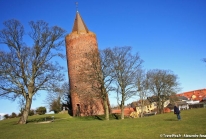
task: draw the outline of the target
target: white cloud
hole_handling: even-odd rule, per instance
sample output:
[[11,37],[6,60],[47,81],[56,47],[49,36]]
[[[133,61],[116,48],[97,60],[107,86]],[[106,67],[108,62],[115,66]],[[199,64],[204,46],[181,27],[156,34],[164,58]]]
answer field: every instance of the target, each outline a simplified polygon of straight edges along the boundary
[[0,120],[3,120],[4,118],[5,113],[0,113]]

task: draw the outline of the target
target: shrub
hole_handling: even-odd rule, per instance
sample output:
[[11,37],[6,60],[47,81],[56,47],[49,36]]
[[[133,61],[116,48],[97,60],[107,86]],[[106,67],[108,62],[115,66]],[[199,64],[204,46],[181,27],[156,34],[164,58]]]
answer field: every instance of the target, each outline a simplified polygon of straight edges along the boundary
[[9,117],[8,113],[7,115],[6,113],[4,116],[5,119],[8,119]]
[[62,107],[60,99],[62,98],[58,97],[57,99],[52,101],[50,105],[50,111],[54,111],[54,113],[59,113],[61,110],[61,105]]
[[19,112],[18,117],[21,117],[22,115],[22,113],[20,113]]
[[16,118],[17,116],[18,115],[14,112],[13,111],[10,117],[12,118]]
[[35,114],[35,111],[31,109],[29,112],[29,116],[31,116]]
[[42,115],[46,113],[46,108],[44,107],[40,107],[36,109],[36,113],[40,115]]

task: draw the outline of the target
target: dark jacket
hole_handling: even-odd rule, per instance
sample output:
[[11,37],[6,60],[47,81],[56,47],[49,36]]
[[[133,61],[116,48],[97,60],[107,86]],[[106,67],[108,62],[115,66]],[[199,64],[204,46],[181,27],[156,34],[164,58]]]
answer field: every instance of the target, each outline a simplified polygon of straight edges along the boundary
[[174,114],[180,114],[180,111],[178,107],[176,106],[174,106]]

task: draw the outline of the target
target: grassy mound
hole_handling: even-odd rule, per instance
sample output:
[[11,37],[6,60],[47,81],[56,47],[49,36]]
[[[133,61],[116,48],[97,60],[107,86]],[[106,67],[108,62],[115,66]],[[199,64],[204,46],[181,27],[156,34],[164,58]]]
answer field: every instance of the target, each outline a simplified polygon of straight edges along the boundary
[[[182,120],[177,122],[176,115],[170,113],[141,118],[134,119],[128,118],[123,120],[119,120],[111,115],[111,121],[104,121],[104,117],[100,116],[96,117],[95,116],[74,118],[66,114],[42,115],[29,117],[28,124],[24,125],[18,125],[15,123],[19,120],[17,118],[0,121],[0,139],[30,139],[37,138],[35,139],[43,138],[62,139],[66,138],[71,139],[84,139],[95,138],[109,139],[113,138],[120,139],[139,139],[160,138],[160,136],[165,137],[168,135],[173,137],[181,135],[182,136],[197,134],[198,135],[206,135],[205,124],[206,126],[206,108],[200,108],[196,109],[181,111]],[[44,121],[46,116],[54,116],[54,122],[46,124],[37,124],[37,119]]]

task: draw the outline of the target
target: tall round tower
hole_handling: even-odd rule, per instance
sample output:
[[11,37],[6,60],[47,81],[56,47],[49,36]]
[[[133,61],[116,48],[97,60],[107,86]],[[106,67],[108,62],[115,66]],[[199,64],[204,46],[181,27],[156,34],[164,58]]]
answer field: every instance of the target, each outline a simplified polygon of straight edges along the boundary
[[[97,52],[98,54],[98,49],[96,36],[93,32],[89,31],[81,17],[78,11],[77,11],[75,19],[73,28],[71,33],[67,35],[65,39],[66,43],[67,64],[68,66],[68,73],[70,85],[70,92],[71,96],[72,110],[73,116],[83,115],[97,115],[104,114],[104,110],[101,98],[96,97],[92,94],[96,94],[98,91],[97,92],[91,89],[87,89],[92,87],[90,82],[85,82],[85,79],[81,79],[82,77],[80,73],[78,72],[88,70],[85,67],[82,62],[82,61],[86,62],[84,64],[88,64],[87,59],[84,57],[91,52]],[[89,73],[88,78],[92,72],[93,71],[84,72],[84,75],[85,74]],[[84,76],[84,78],[86,77],[88,76]]]

